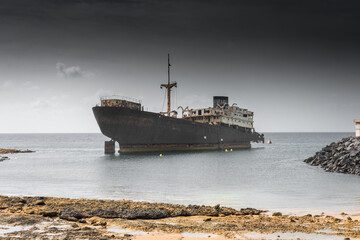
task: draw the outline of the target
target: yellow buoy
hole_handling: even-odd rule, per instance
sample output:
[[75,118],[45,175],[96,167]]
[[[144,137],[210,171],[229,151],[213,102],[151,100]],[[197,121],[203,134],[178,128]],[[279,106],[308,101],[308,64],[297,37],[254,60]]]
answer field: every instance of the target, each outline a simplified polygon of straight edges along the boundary
[[230,151],[233,151],[231,148]]
[[164,155],[160,154],[159,156],[162,157]]
[[228,149],[225,149],[225,152],[228,152]]

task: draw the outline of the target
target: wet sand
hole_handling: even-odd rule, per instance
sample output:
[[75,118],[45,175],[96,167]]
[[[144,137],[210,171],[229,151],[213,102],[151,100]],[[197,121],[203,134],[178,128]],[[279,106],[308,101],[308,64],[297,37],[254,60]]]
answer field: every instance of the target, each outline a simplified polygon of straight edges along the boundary
[[359,216],[350,216],[345,213],[339,216],[317,215],[292,216],[279,213],[269,213],[251,208],[238,210],[217,205],[213,206],[182,205],[118,200],[74,199],[46,197],[14,197],[0,196],[0,239],[132,239],[136,240],[149,239],[263,239],[331,239],[360,238],[360,231]]

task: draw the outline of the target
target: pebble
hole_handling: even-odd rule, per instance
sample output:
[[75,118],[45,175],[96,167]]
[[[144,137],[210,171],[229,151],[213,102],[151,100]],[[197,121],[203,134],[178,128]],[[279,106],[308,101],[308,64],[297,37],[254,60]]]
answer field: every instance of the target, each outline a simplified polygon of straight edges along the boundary
[[280,212],[275,212],[271,215],[274,216],[282,216],[282,213]]
[[35,201],[35,205],[41,206],[45,205],[45,202],[41,200],[40,200],[36,202]]

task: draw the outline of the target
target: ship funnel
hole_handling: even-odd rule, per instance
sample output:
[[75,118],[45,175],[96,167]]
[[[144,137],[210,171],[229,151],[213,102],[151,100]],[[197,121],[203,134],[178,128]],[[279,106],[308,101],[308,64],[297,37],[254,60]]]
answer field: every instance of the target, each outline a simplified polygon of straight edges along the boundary
[[213,106],[214,108],[218,106],[218,105],[221,106],[228,105],[228,97],[226,96],[214,96],[213,99]]

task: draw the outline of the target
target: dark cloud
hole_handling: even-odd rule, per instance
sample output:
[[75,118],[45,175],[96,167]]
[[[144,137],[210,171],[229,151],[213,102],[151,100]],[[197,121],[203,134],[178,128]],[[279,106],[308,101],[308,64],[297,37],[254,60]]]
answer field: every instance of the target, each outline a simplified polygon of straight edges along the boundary
[[[155,109],[162,104],[163,95],[158,88],[159,84],[166,80],[167,52],[172,56],[172,78],[179,83],[179,103],[189,105],[193,99],[195,104],[203,106],[207,100],[211,106],[211,95],[228,95],[242,106],[255,111],[261,126],[278,126],[276,130],[296,128],[311,115],[318,121],[314,126],[324,127],[331,123],[324,119],[333,119],[335,105],[339,112],[336,116],[344,122],[351,116],[353,103],[360,101],[356,90],[360,87],[359,77],[360,49],[360,0],[212,0],[57,0],[2,0],[0,7],[0,71],[8,83],[0,85],[0,89],[8,88],[15,81],[30,81],[41,89],[52,88],[52,96],[66,90],[70,95],[78,96],[99,91],[125,92],[130,97],[143,96],[144,103]],[[90,72],[96,73],[93,78],[87,78],[82,81],[71,81],[73,77],[87,77]],[[57,81],[53,68],[56,63],[67,63],[57,65],[58,76],[64,77],[63,81]],[[293,124],[284,120],[285,116],[299,121]],[[54,76],[53,82],[49,81]]]
[[229,50],[245,56],[249,53],[260,51],[264,52],[276,49],[280,55],[290,51],[315,51],[322,55],[330,51],[337,54],[359,51],[360,32],[357,25],[360,20],[360,2],[353,0],[344,1],[336,0],[304,0],[300,1],[278,0],[226,0],[222,1],[206,0],[162,1],[158,0],[152,1],[139,0],[135,1],[116,1],[86,0],[80,1],[8,0],[1,3],[0,10],[0,28],[3,28],[3,37],[0,41],[5,44],[11,41],[14,48],[7,47],[5,51],[10,51],[19,48],[26,54],[35,52],[45,48],[51,54],[63,48],[69,51],[82,52],[98,51],[97,49],[112,48],[112,55],[106,52],[106,56],[115,55],[117,51],[128,53],[133,48],[138,47],[139,52],[131,51],[133,55],[143,51],[158,51],[162,49],[191,52],[195,51],[210,52],[215,55]]
[[40,28],[49,24],[55,28],[60,27],[66,31],[83,28],[96,30],[101,32],[118,29],[118,34],[126,33],[141,36],[152,35],[165,38],[179,37],[185,39],[198,38],[212,40],[222,40],[233,41],[242,39],[247,40],[264,40],[285,42],[292,41],[297,43],[310,44],[315,41],[318,43],[357,42],[360,35],[356,25],[360,20],[360,2],[353,0],[346,1],[334,0],[307,0],[299,1],[277,0],[232,0],[216,1],[210,0],[158,1],[85,1],[52,1],[38,0],[32,1],[16,0],[14,1],[3,1],[0,11],[2,18],[19,23],[33,20],[35,24],[41,23]]

